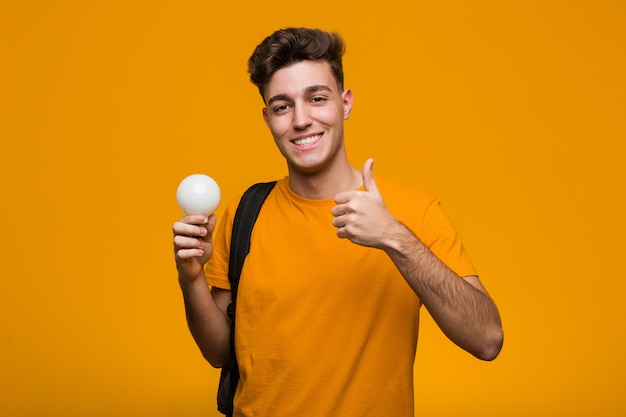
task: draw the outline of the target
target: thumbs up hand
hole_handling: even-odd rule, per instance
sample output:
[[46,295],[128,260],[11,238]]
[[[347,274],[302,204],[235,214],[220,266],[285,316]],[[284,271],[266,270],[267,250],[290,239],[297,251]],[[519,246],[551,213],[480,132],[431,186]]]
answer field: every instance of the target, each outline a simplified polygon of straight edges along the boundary
[[399,224],[388,210],[378,189],[372,171],[374,159],[369,159],[365,162],[362,172],[364,191],[349,191],[338,194],[335,198],[336,206],[332,208],[333,224],[337,229],[337,235],[341,238],[346,238],[356,244],[383,249],[390,232],[393,226]]

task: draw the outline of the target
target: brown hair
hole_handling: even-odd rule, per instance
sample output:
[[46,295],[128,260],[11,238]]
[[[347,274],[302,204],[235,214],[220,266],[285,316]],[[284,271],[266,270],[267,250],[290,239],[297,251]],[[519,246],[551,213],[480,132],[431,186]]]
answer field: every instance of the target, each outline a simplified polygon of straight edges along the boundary
[[339,34],[318,29],[302,28],[288,28],[278,30],[263,40],[255,49],[248,61],[248,70],[251,82],[259,89],[260,94],[264,99],[264,91],[265,87],[275,72],[283,68],[305,60],[324,61],[328,62],[338,87],[342,92],[344,80],[342,62],[342,57],[345,51],[345,45]]

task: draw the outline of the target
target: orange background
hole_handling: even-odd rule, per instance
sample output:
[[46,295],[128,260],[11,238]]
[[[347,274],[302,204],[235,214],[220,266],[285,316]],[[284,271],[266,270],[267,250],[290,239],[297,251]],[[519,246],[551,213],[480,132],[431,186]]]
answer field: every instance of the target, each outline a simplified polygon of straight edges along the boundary
[[173,262],[171,225],[181,214],[173,198],[179,181],[189,173],[204,172],[219,181],[225,203],[250,183],[284,176],[285,167],[261,118],[261,99],[247,78],[245,62],[257,43],[276,28],[305,25],[340,31],[347,41],[346,82],[356,96],[352,117],[347,124],[347,143],[352,162],[359,167],[370,155],[376,159],[374,173],[423,187],[440,198],[461,233],[484,282],[501,309],[507,338],[501,356],[493,363],[479,362],[447,341],[425,316],[416,366],[416,408],[419,416],[622,416],[626,411],[623,380],[626,370],[624,239],[626,235],[624,184],[626,177],[626,5],[621,1],[401,2],[269,2],[30,1],[4,0],[0,5],[0,140],[2,205],[0,351],[1,370],[0,409],[6,416],[216,416],[214,396],[218,373],[203,361],[187,330]]

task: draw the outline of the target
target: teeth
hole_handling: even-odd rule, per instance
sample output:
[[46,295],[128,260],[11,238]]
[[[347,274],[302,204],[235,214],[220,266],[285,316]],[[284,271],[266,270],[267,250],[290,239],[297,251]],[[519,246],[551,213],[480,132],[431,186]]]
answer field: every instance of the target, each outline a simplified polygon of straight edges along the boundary
[[294,141],[295,144],[299,146],[307,146],[311,145],[320,140],[321,136],[322,135],[318,135],[314,136],[302,139],[298,139]]

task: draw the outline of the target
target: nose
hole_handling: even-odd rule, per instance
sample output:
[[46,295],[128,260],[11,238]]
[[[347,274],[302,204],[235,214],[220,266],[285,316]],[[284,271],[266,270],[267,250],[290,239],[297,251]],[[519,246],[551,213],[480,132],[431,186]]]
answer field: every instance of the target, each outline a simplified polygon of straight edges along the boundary
[[306,105],[295,105],[294,107],[292,124],[295,129],[301,129],[305,128],[311,124],[311,119],[310,115],[309,110]]

